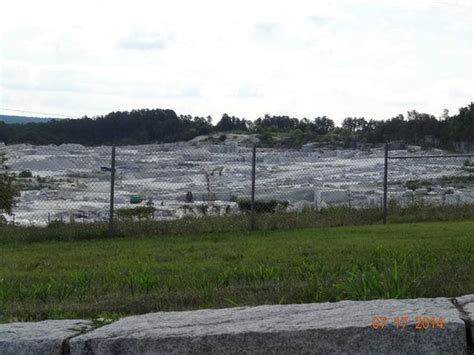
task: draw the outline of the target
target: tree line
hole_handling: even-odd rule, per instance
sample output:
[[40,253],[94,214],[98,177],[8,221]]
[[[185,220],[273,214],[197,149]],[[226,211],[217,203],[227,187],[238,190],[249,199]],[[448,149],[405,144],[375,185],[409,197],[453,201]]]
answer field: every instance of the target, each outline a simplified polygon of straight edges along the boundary
[[8,124],[0,121],[0,141],[9,144],[26,143],[38,145],[50,144],[77,143],[85,145],[105,145],[114,143],[118,145],[186,141],[200,135],[231,132],[257,134],[263,145],[275,147],[300,148],[304,143],[315,142],[341,145],[346,147],[356,144],[374,144],[386,141],[399,141],[411,144],[420,144],[452,149],[456,142],[474,142],[474,102],[460,109],[458,113],[450,116],[447,109],[439,119],[430,114],[413,111],[385,120],[375,120],[362,117],[346,117],[338,127],[333,120],[325,116],[299,119],[287,116],[266,115],[254,121],[224,114],[216,124],[212,125],[212,118],[187,115],[177,115],[173,110],[153,109],[144,109],[120,112],[112,112],[106,115],[90,118],[86,116],[80,119],[59,119],[44,123]]

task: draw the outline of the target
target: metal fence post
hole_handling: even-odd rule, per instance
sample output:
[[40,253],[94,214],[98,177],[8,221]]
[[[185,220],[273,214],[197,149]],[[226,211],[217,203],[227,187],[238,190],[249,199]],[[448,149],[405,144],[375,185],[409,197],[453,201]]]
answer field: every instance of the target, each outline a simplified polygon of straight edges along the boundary
[[109,222],[109,231],[112,235],[113,232],[114,216],[114,198],[115,176],[115,157],[116,149],[114,144],[112,147],[111,168],[111,176],[110,197],[110,201]]
[[384,152],[384,174],[383,187],[384,191],[383,192],[383,224],[387,224],[387,200],[388,180],[388,144],[386,141],[385,145]]
[[256,167],[256,144],[253,145],[252,154],[252,173],[251,180],[252,178],[251,191],[251,230],[255,230],[255,187]]

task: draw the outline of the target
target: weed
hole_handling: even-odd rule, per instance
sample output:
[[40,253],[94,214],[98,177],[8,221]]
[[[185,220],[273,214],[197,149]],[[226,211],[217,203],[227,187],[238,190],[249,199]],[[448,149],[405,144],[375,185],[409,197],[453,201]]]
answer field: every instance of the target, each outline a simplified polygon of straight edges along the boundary
[[[126,236],[134,236],[138,238],[147,236],[180,235],[205,233],[236,232],[249,231],[250,221],[248,214],[215,216],[204,215],[199,218],[186,218],[170,221],[148,221],[144,220],[132,223],[120,222],[116,223],[113,235],[109,231],[108,224],[102,223],[71,224],[53,220],[48,227],[0,225],[0,241],[36,242],[50,240],[85,240],[109,238],[120,238]],[[256,229],[261,231],[272,230],[286,230],[319,227],[343,226],[382,223],[382,210],[378,208],[358,209],[342,206],[338,207],[330,207],[317,211],[307,209],[302,212],[287,212],[278,208],[272,213],[260,213],[256,219]],[[391,203],[388,213],[388,222],[399,223],[429,221],[450,221],[474,219],[474,204],[464,204],[440,206],[418,202],[405,207]],[[203,210],[208,208],[207,204],[202,206]]]

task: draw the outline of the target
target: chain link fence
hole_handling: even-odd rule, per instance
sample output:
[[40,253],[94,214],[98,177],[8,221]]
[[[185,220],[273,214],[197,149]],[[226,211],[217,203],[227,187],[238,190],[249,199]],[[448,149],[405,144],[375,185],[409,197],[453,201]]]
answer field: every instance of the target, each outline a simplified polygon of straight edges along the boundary
[[9,224],[46,226],[58,222],[79,222],[83,223],[149,220],[171,220],[209,216],[242,215],[249,216],[249,228],[254,227],[260,215],[280,211],[292,212],[321,211],[329,208],[376,209],[387,212],[387,206],[394,203],[404,206],[415,203],[451,204],[474,203],[474,166],[471,154],[449,155],[442,151],[423,151],[416,147],[395,151],[388,146],[352,149],[339,149],[335,147],[306,145],[301,150],[284,150],[232,143],[214,144],[168,143],[134,146],[106,147],[86,147],[75,144],[52,146],[13,145],[0,147],[0,152],[6,155],[9,172],[16,175],[17,196],[13,214],[3,216]]
[[422,204],[440,205],[469,204],[474,203],[474,154],[443,154],[441,150],[438,155],[426,154],[407,155],[403,152],[393,152],[388,158],[389,162],[388,195],[389,200],[402,206],[406,206],[417,203]]

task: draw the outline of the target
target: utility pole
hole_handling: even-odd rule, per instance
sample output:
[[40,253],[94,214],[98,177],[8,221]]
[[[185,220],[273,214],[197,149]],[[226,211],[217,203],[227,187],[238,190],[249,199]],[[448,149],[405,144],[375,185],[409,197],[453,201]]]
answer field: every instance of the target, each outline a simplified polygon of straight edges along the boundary
[[385,143],[384,156],[384,174],[383,187],[384,191],[383,194],[383,224],[387,224],[387,198],[388,192],[387,194],[388,186],[388,142]]
[[111,235],[113,233],[114,215],[114,198],[115,176],[115,161],[116,149],[115,145],[112,145],[111,170],[110,168],[111,176],[110,197],[110,201],[109,222],[109,231]]
[[253,145],[252,156],[252,172],[251,181],[252,179],[251,186],[251,230],[255,230],[255,187],[256,167],[256,144]]

